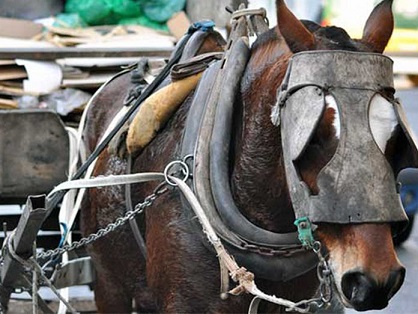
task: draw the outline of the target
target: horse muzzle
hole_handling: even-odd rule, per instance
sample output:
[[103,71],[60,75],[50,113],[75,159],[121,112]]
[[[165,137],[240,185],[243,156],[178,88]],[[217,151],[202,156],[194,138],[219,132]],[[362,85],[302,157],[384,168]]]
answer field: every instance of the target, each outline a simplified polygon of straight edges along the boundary
[[405,268],[401,266],[399,269],[390,272],[389,276],[385,282],[380,283],[366,274],[360,271],[350,271],[343,275],[341,283],[341,290],[342,290],[345,303],[352,307],[357,311],[378,310],[385,308],[388,304],[388,302],[391,298],[399,289],[404,281],[405,273]]
[[317,235],[328,251],[328,262],[334,278],[334,283],[343,304],[347,307],[351,307],[359,311],[375,309],[381,309],[387,306],[388,302],[401,287],[405,277],[405,269],[401,264],[397,256],[393,243],[390,224],[365,224],[349,225],[319,224],[317,231]]

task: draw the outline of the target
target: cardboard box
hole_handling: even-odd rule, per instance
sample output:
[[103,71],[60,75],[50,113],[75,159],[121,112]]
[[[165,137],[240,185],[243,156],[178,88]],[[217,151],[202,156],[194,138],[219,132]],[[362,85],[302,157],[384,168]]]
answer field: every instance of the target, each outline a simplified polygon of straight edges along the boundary
[[0,17],[0,37],[9,37],[23,39],[30,39],[42,33],[43,25],[27,20],[17,19]]
[[178,40],[186,33],[191,23],[184,11],[183,11],[176,13],[171,19],[167,21],[167,25],[172,35]]

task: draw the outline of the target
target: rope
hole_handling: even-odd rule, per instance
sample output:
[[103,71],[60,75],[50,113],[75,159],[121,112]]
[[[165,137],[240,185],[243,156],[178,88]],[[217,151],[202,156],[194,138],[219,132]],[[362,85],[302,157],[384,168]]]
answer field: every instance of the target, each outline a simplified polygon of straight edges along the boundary
[[[7,247],[8,251],[13,259],[15,260],[23,266],[34,271],[47,285],[55,295],[59,298],[62,303],[64,303],[68,310],[73,314],[78,313],[60,294],[57,289],[53,286],[51,282],[44,274],[42,269],[36,261],[32,257],[28,259],[24,259],[19,256],[15,251],[12,243],[13,238],[15,234],[15,230],[13,230],[5,240]],[[32,298],[36,298],[35,292]],[[37,279],[35,275],[32,279]],[[34,282],[33,287],[37,286]],[[34,302],[35,304],[38,302]]]
[[[300,307],[300,302],[296,303],[285,299],[279,298],[273,295],[268,295],[258,289],[255,283],[253,274],[243,267],[239,266],[231,255],[227,252],[220,239],[211,225],[207,216],[198,200],[188,185],[181,179],[171,176],[170,180],[176,184],[193,209],[201,224],[203,231],[215,250],[219,259],[228,270],[232,279],[236,282],[238,282],[238,286],[230,291],[229,294],[238,295],[245,293],[249,293],[260,299],[283,306],[302,313],[306,313],[309,311],[309,307],[305,308]],[[313,302],[317,300],[315,299],[304,301],[307,302]]]
[[[309,311],[313,305],[319,306],[321,299],[324,303],[329,300],[328,290],[331,285],[331,275],[325,260],[320,253],[320,246],[315,246],[314,250],[320,258],[320,263],[327,271],[322,278],[321,291],[321,298],[300,301],[296,303],[285,299],[279,298],[273,295],[268,295],[258,289],[254,281],[254,274],[237,264],[235,260],[226,250],[217,234],[213,228],[205,212],[196,196],[186,183],[189,176],[188,171],[182,171],[178,172],[184,175],[180,178],[175,177],[169,170],[175,165],[185,168],[184,161],[177,161],[177,163],[170,163],[166,168],[165,173],[147,173],[96,178],[88,180],[77,180],[63,183],[56,188],[52,193],[58,193],[70,189],[92,187],[144,182],[152,180],[161,180],[163,183],[178,187],[188,202],[198,218],[204,233],[216,252],[221,265],[228,271],[231,278],[239,285],[228,292],[236,296],[245,293],[249,293],[260,299],[273,303],[284,306],[289,309],[304,313]],[[133,212],[129,212],[123,217],[117,219],[116,223],[110,225],[104,229],[99,230],[98,234],[93,234],[79,242],[74,242],[71,246],[67,246],[48,252],[48,256],[61,254],[73,248],[78,247],[92,242],[105,235],[132,218],[146,207],[151,205],[154,200],[165,191],[160,185],[154,193],[145,199],[143,203],[138,204]],[[32,257],[26,260],[22,258],[15,252],[11,241],[14,235],[14,231],[6,238],[5,242],[12,258],[27,268],[33,269],[71,312],[76,313],[69,303],[60,294],[50,281],[44,274],[41,268]],[[260,302],[253,302],[255,307]]]

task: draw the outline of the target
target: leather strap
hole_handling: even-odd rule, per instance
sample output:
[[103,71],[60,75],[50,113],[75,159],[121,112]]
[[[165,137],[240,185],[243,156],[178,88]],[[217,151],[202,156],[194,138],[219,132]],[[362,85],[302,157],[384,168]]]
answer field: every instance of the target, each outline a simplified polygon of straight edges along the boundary
[[182,79],[201,72],[208,68],[211,63],[215,60],[218,60],[222,58],[223,54],[222,52],[211,52],[195,56],[188,60],[174,65],[171,71],[171,77],[173,81]]
[[[146,259],[147,255],[146,245],[144,239],[140,230],[137,222],[136,219],[131,219],[130,218],[129,223],[136,242],[143,257]],[[132,201],[131,194],[131,186],[132,185],[129,184],[125,185],[125,192],[126,210],[129,211],[133,211]],[[127,161],[127,174],[131,174],[132,164],[132,156],[128,154]]]

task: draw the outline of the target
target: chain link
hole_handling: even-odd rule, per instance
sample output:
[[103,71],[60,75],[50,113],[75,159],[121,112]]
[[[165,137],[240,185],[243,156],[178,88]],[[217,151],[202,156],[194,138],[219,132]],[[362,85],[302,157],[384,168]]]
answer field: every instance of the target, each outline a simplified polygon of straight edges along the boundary
[[317,270],[317,275],[320,282],[319,290],[321,299],[321,301],[325,304],[330,302],[332,297],[332,273],[326,260],[323,256],[321,252],[321,243],[315,241],[316,247],[314,247],[314,251],[317,255],[319,259]]
[[68,244],[61,247],[43,252],[36,255],[37,259],[45,259],[59,256],[67,252],[72,251],[79,248],[89,244],[103,237],[116,229],[145,210],[145,208],[150,207],[157,198],[168,190],[164,181],[155,189],[154,193],[145,198],[143,202],[137,204],[133,210],[129,211],[122,217],[118,217],[114,222],[109,224],[105,227],[100,229],[95,233],[93,233],[83,238],[78,241],[74,241],[72,244]]
[[319,241],[315,241],[312,246],[312,250],[317,254],[319,261],[317,268],[317,277],[320,282],[319,289],[319,297],[305,300],[295,303],[295,305],[286,309],[286,311],[296,311],[300,313],[314,313],[318,310],[326,306],[330,303],[332,296],[332,274],[328,264],[326,260],[323,256],[321,252],[321,244]]
[[245,243],[242,247],[246,250],[266,256],[277,256],[290,257],[301,253],[306,251],[306,249],[301,245],[288,245],[273,249],[268,247],[263,247],[259,245],[257,245]]

